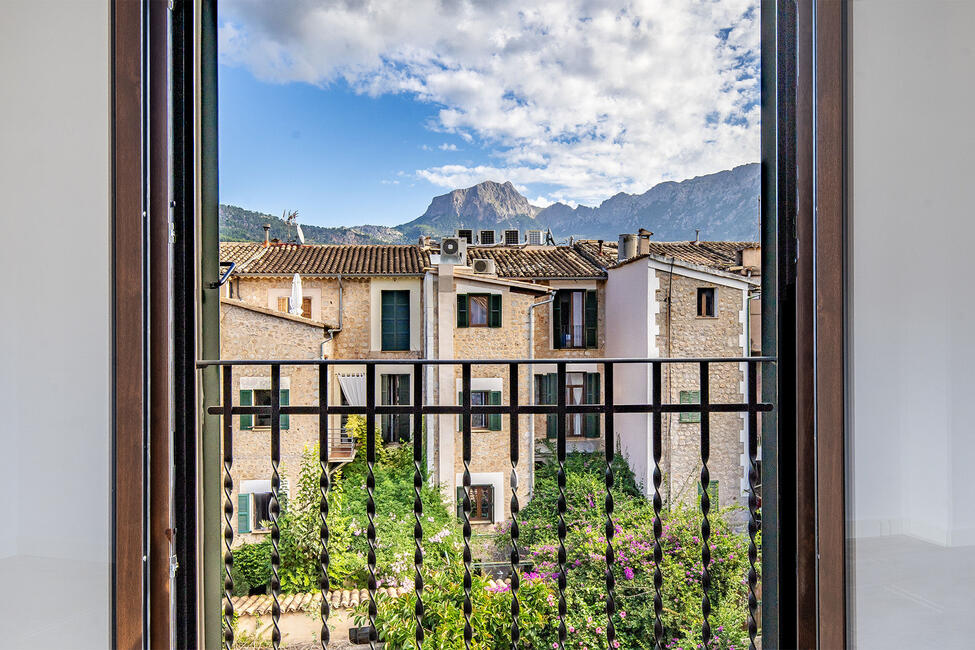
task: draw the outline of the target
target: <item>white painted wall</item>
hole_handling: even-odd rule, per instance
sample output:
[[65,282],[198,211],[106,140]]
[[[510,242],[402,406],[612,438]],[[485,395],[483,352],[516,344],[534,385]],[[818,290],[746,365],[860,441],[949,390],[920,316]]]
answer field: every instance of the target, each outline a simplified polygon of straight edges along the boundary
[[975,129],[970,118],[975,98],[975,53],[969,32],[975,21],[975,3],[940,0],[925,1],[854,0],[851,17],[852,235],[853,319],[853,517],[856,536],[905,533],[948,546],[975,544],[975,502],[970,478],[975,457],[975,421],[971,409],[975,401],[975,303],[972,288],[972,242],[975,237],[971,188],[975,172]]
[[[609,277],[606,286],[606,313],[614,316],[606,319],[606,357],[660,357],[656,345],[656,315],[659,310],[656,300],[657,280],[655,272],[645,262],[635,262],[609,271]],[[616,434],[622,452],[628,461],[637,481],[645,491],[652,489],[652,441],[650,435],[650,417],[646,414],[617,414],[614,419]],[[619,364],[614,367],[614,399],[616,403],[645,403],[650,397],[650,367],[646,364]]]
[[[12,597],[2,599],[0,646],[41,648],[68,643],[75,648],[108,648],[110,527],[110,254],[110,77],[109,2],[92,0],[63,1],[7,0],[0,5],[0,223],[4,239],[0,270],[5,294],[0,329],[3,361],[0,365],[0,492],[4,511],[0,537],[0,580]],[[58,602],[71,602],[71,637],[64,636],[51,601],[39,596],[55,587]]]

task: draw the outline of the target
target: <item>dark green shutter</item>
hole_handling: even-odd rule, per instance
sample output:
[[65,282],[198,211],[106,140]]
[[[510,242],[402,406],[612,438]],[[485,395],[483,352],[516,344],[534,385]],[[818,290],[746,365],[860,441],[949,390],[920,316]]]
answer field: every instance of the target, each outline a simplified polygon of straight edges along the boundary
[[[587,373],[585,376],[585,404],[600,404],[600,375],[597,373]],[[599,438],[599,414],[594,413],[584,415],[584,436],[588,438]]]
[[[488,428],[493,431],[500,431],[502,427],[502,417],[500,413],[488,414]],[[489,405],[501,405],[501,391],[489,391],[488,400]]]
[[381,292],[381,337],[382,351],[402,351],[409,350],[410,340],[410,321],[409,290],[392,290]]
[[[411,403],[410,386],[410,376],[406,374],[400,374],[398,380],[398,403],[401,405],[407,405]],[[410,416],[407,414],[399,414],[397,417],[397,433],[400,442],[407,442],[410,438]]]
[[456,509],[458,518],[463,518],[463,504],[465,492],[463,485],[456,488]]
[[598,347],[597,325],[598,321],[598,302],[597,291],[593,290],[587,290],[585,296],[585,344],[587,348],[593,348]]
[[[286,406],[290,405],[290,389],[280,389],[280,406]],[[290,415],[280,415],[280,428],[283,430],[289,429],[290,423]]]
[[[384,405],[388,405],[392,403],[390,390],[389,386],[391,377],[387,374],[381,374],[380,403]],[[387,442],[391,440],[391,434],[392,416],[389,414],[382,414],[380,417],[380,429],[383,441]]]
[[240,493],[238,496],[238,533],[247,533],[251,531],[250,524],[250,500],[251,495],[248,493]]
[[495,500],[494,487],[492,486],[486,486],[485,488],[488,492],[489,497],[488,504],[488,515],[489,519],[493,524],[494,520],[494,498]]
[[[679,396],[679,400],[681,404],[700,404],[700,391],[680,391]],[[679,422],[684,423],[697,423],[701,422],[701,412],[681,412],[679,416]]]
[[[458,415],[457,428],[458,431],[462,431],[463,427],[463,415]],[[458,399],[457,404],[462,406],[463,402],[463,393],[458,391]]]
[[564,329],[562,321],[562,317],[563,311],[561,303],[562,302],[563,292],[557,292],[554,300],[552,304],[552,343],[553,349],[561,349],[563,346],[563,341]]
[[498,328],[502,327],[502,294],[490,294],[489,326],[492,327]]
[[[253,406],[253,390],[240,390],[240,406]],[[253,415],[248,414],[244,415],[240,415],[240,427],[242,430],[253,429]]]
[[457,294],[457,328],[464,328],[469,327],[469,296],[466,294]]
[[[542,384],[544,388],[544,404],[550,405],[557,404],[557,373],[550,373],[543,376]],[[553,439],[557,438],[557,433],[558,415],[549,413],[546,417],[546,432],[547,438]]]

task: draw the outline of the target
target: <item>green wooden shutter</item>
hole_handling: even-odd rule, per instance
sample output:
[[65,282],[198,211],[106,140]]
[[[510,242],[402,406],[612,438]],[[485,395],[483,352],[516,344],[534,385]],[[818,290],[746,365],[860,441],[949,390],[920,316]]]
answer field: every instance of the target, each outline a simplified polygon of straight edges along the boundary
[[[407,405],[411,403],[410,384],[410,376],[406,374],[400,374],[398,384],[398,403],[401,405]],[[407,414],[399,414],[397,417],[397,434],[400,442],[406,442],[410,440],[410,416]]]
[[[240,406],[253,406],[253,390],[240,390]],[[247,414],[243,415],[240,415],[240,429],[243,430],[253,429],[253,415]]]
[[[546,377],[544,384],[546,388],[545,399],[545,404],[557,404],[558,396],[557,397],[558,383],[556,373],[550,373],[544,376]],[[547,438],[553,439],[557,438],[558,418],[557,414],[548,414],[546,417],[546,432]]]
[[563,346],[563,335],[564,331],[562,321],[563,308],[561,304],[563,295],[562,292],[557,292],[555,298],[552,303],[552,343],[553,349],[561,349]]
[[[280,406],[286,406],[290,405],[290,389],[280,389]],[[283,430],[289,429],[290,423],[290,415],[280,415],[280,428]]]
[[464,328],[469,327],[469,296],[466,294],[457,294],[457,328]]
[[593,290],[587,290],[585,296],[585,344],[587,348],[593,348],[598,347],[598,337],[597,333],[598,315],[598,302],[597,291]]
[[[493,431],[500,431],[502,427],[502,416],[500,413],[488,414],[488,428]],[[488,405],[501,405],[501,391],[490,391],[488,398]]]
[[494,487],[493,485],[491,486],[486,486],[485,488],[488,492],[489,499],[488,500],[488,514],[489,519],[493,524],[494,520],[494,508],[495,504],[494,502],[495,498]]
[[498,328],[502,327],[502,294],[490,294],[489,326],[492,327]]
[[456,489],[456,505],[457,517],[461,519],[463,518],[463,504],[465,492],[463,486],[458,486]]
[[[458,415],[457,426],[457,431],[462,431],[463,427],[463,415]],[[458,391],[458,397],[457,404],[462,406],[463,402],[463,393]]]
[[248,493],[240,493],[238,496],[238,534],[251,532],[250,521],[250,509],[251,495]]
[[382,351],[403,351],[409,349],[410,333],[409,291],[405,290],[390,290],[381,292],[381,337]]
[[[600,375],[597,373],[587,373],[585,376],[585,404],[600,404]],[[598,438],[600,434],[599,427],[599,414],[594,413],[584,415],[584,436],[588,438]]]
[[[388,405],[392,403],[390,390],[389,386],[391,377],[387,374],[381,374],[380,379],[381,381],[380,394],[379,398],[382,405]],[[382,438],[384,442],[388,442],[392,439],[390,431],[392,424],[392,416],[389,414],[382,414],[380,417],[380,429]]]
[[[679,402],[682,404],[700,404],[700,391],[695,390],[693,391],[680,391],[679,396]],[[684,423],[697,423],[701,422],[701,412],[681,412],[679,416],[679,422]]]

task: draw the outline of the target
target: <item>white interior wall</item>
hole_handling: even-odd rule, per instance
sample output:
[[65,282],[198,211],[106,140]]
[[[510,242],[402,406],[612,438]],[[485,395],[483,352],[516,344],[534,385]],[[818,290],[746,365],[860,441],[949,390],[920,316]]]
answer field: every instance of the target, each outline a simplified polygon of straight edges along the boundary
[[[0,429],[0,483],[4,513],[0,544],[0,560],[0,578],[9,597],[0,597],[1,646],[42,648],[68,644],[76,648],[104,648],[109,646],[110,462],[110,5],[104,0],[49,1],[7,0],[0,5],[0,79],[4,79],[0,109],[0,218],[5,239],[0,265],[5,294],[0,330],[4,358],[0,366],[0,405],[5,418]],[[58,602],[73,602],[72,611],[56,615],[49,596],[54,585]]]
[[968,476],[975,453],[975,433],[972,415],[975,357],[975,306],[972,301],[971,244],[975,231],[970,190],[975,171],[975,135],[970,115],[975,98],[975,48],[971,46],[970,26],[975,23],[975,2],[856,0],[851,5],[851,51],[853,351],[853,518],[857,537],[904,533],[944,545],[975,544],[975,513]]

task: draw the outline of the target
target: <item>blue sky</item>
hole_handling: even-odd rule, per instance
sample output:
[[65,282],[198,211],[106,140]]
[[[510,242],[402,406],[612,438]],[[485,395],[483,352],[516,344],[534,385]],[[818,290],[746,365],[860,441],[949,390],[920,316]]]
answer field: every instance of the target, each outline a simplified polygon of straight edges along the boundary
[[633,0],[616,4],[583,0],[496,1],[489,6],[464,0],[415,0],[408,13],[396,2],[347,3],[324,0],[267,3],[263,0],[221,0],[220,5],[220,201],[278,215],[286,209],[299,211],[302,222],[320,225],[399,224],[421,215],[433,196],[485,180],[510,181],[536,205],[557,201],[594,205],[619,191],[642,192],[661,180],[678,180],[758,160],[758,0],[687,1]]

